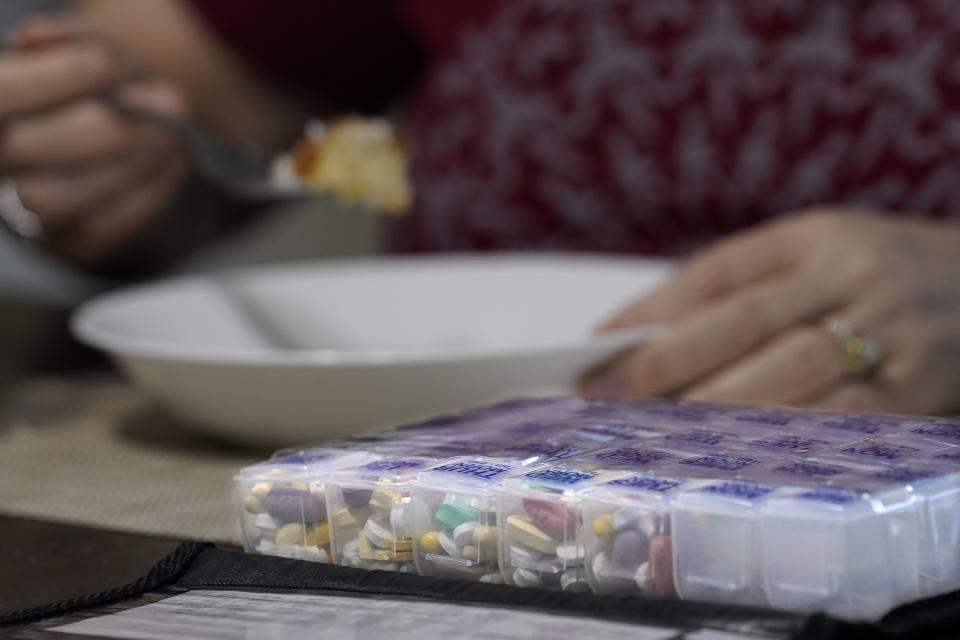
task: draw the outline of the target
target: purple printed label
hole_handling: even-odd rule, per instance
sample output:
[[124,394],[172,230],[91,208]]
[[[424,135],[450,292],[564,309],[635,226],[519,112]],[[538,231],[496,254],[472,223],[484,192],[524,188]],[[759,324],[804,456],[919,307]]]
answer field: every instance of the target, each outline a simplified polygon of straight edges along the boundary
[[500,463],[491,463],[472,461],[457,461],[433,467],[432,471],[466,475],[486,479],[492,479],[497,477],[514,469],[513,466]]
[[364,469],[375,471],[394,471],[412,469],[418,468],[424,466],[428,461],[424,459],[384,459],[371,462],[365,465]]
[[532,479],[536,479],[550,483],[570,486],[582,482],[594,479],[598,474],[597,472],[566,467],[546,467],[526,474],[523,476]]
[[782,427],[787,425],[799,416],[796,413],[773,409],[766,409],[757,412],[741,414],[734,416],[735,421]]
[[695,458],[683,460],[678,464],[711,468],[728,471],[736,471],[752,465],[757,464],[759,460],[747,457],[726,455],[707,455]]
[[630,476],[609,482],[607,485],[655,492],[660,493],[666,493],[684,484],[686,481],[650,476]]
[[775,490],[775,487],[744,482],[729,481],[718,484],[708,486],[701,490],[702,493],[720,495],[744,499],[754,500],[764,496]]
[[836,505],[845,505],[860,500],[859,494],[851,491],[828,489],[813,489],[799,494],[797,497],[802,500],[830,503]]
[[576,429],[572,431],[571,435],[576,438],[601,442],[608,442],[612,440],[629,440],[644,436],[656,435],[654,432],[637,427],[615,422],[604,422],[587,425]]
[[841,452],[852,456],[856,456],[887,461],[901,460],[909,456],[912,450],[913,452],[917,451],[915,448],[895,446],[875,442],[870,444],[849,446],[841,449]]
[[570,457],[586,452],[586,448],[573,445],[544,442],[534,442],[532,443],[525,443],[509,446],[503,449],[495,455],[511,456],[518,456],[526,454],[526,457],[535,457],[542,460],[558,460]]
[[601,463],[610,463],[619,465],[638,466],[645,466],[653,462],[674,457],[662,452],[625,447],[609,451],[601,452],[594,456],[595,460]]
[[834,419],[827,419],[820,422],[821,426],[828,428],[871,435],[874,435],[880,432],[885,428],[896,426],[898,422],[876,418],[868,418],[861,416],[845,416]]
[[909,483],[927,479],[938,476],[942,474],[935,471],[924,469],[912,469],[908,467],[894,467],[881,470],[874,473],[873,477],[885,480],[904,483]]
[[748,441],[750,444],[793,451],[807,451],[814,447],[829,444],[828,441],[811,438],[801,437],[793,435],[784,434],[770,437],[753,439]]
[[910,430],[911,433],[928,437],[940,438],[949,441],[953,441],[960,442],[960,426],[948,424],[938,424],[934,423],[921,426]]
[[691,443],[709,446],[717,446],[725,439],[729,437],[729,434],[721,432],[713,431],[702,429],[697,429],[668,434],[664,438],[669,441]]
[[843,472],[843,469],[819,464],[811,462],[798,461],[798,462],[787,463],[775,466],[772,470],[776,473],[802,477],[828,477],[838,475]]
[[951,450],[951,451],[943,453],[938,454],[933,457],[936,459],[941,460],[952,463],[960,463],[960,451],[955,451]]

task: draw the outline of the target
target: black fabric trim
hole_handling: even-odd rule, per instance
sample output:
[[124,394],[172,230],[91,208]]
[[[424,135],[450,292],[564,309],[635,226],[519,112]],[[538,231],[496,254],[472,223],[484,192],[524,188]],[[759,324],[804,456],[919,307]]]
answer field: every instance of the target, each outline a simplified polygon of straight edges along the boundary
[[135,598],[167,586],[188,589],[310,590],[372,596],[405,597],[428,600],[542,610],[580,616],[689,629],[704,627],[764,636],[809,640],[886,640],[960,638],[960,590],[897,607],[876,624],[846,622],[820,614],[807,617],[777,610],[689,601],[548,591],[381,571],[370,571],[267,556],[222,551],[208,543],[188,542],[182,544],[139,580],[121,587],[83,597],[0,615],[0,627],[23,624]]
[[212,543],[184,542],[171,553],[160,561],[146,574],[134,582],[98,593],[12,612],[0,616],[0,628],[32,622],[47,618],[64,615],[78,610],[112,604],[123,600],[136,598],[147,592],[175,582],[199,556],[204,550],[212,550]]
[[616,596],[541,590],[384,571],[372,571],[265,556],[209,549],[204,551],[178,581],[176,586],[189,588],[300,590],[309,589],[351,594],[412,597],[427,600],[463,603],[481,603],[504,607],[529,608],[605,619],[692,629],[706,626],[711,628],[782,637],[796,636],[803,630],[805,618],[801,615],[767,609],[635,596]]

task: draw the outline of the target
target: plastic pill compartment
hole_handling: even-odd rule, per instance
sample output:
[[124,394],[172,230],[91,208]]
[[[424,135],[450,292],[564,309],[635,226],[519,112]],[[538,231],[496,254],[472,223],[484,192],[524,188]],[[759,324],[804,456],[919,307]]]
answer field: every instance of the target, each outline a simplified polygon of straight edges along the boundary
[[422,536],[430,530],[431,511],[424,500],[410,496],[411,480],[423,469],[437,463],[436,459],[417,457],[385,457],[357,467],[334,472],[325,481],[325,493],[327,501],[334,562],[354,567],[412,572],[416,569],[413,560],[413,540]]
[[479,456],[450,459],[420,472],[412,484],[411,500],[427,506],[429,529],[413,541],[418,571],[423,575],[471,579],[497,583],[501,582],[498,560],[497,529],[497,514],[495,500],[495,487],[512,476],[523,472],[528,469],[517,461]]
[[242,469],[235,477],[234,484],[244,546],[248,552],[321,562],[330,562],[330,532],[327,520],[327,505],[323,480],[331,471],[345,467],[365,464],[378,456],[369,452],[319,448],[300,452],[289,451],[268,461]]
[[593,485],[627,473],[603,468],[594,463],[583,461],[572,461],[568,463],[541,465],[504,481],[497,489],[498,534],[501,572],[505,582],[518,586],[579,591],[589,590],[584,569],[585,552],[580,533],[580,494]]

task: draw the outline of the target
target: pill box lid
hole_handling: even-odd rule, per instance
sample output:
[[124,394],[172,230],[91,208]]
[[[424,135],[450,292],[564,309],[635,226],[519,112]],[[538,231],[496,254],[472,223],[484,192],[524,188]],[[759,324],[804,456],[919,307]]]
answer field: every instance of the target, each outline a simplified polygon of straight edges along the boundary
[[690,490],[702,484],[706,481],[683,477],[644,473],[634,473],[600,483],[590,488],[585,495],[585,500],[599,500],[607,502],[630,503],[641,499],[645,502],[652,500],[666,502],[682,492]]
[[512,476],[523,472],[527,469],[514,460],[482,456],[461,456],[444,460],[421,471],[413,481],[413,485],[441,491],[463,491],[487,495],[492,495],[493,488]]
[[960,446],[960,420],[943,419],[939,419],[922,424],[914,426],[907,431],[908,435],[914,438],[949,445]]
[[347,484],[354,482],[375,486],[382,481],[389,481],[395,485],[407,483],[414,479],[420,471],[439,462],[436,458],[424,457],[386,456],[366,462],[358,466],[337,470],[331,473],[328,482],[335,484]]
[[814,425],[815,429],[841,431],[853,434],[858,434],[872,436],[908,431],[912,428],[930,422],[929,418],[919,417],[874,415],[852,414],[824,414]]
[[575,461],[564,463],[551,463],[537,466],[523,473],[512,477],[504,481],[502,488],[504,492],[523,494],[534,492],[568,496],[579,494],[600,483],[627,475],[628,471],[620,469],[610,469],[593,464]]
[[691,499],[698,501],[715,501],[719,503],[725,503],[751,507],[768,499],[782,487],[776,485],[740,480],[720,480],[705,483],[697,486],[694,490],[681,492],[677,497],[681,502]]
[[310,450],[288,453],[242,469],[234,476],[237,482],[265,480],[280,481],[299,480],[310,481],[318,479],[332,470],[362,465],[378,457],[376,454],[364,451],[328,448],[319,448]]

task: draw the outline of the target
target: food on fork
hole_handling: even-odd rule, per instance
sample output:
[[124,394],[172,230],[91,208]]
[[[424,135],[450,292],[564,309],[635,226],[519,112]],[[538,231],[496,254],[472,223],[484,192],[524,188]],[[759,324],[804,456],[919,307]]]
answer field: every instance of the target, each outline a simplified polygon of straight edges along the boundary
[[279,159],[274,169],[275,180],[287,185],[331,194],[347,204],[356,204],[394,214],[402,214],[410,208],[413,192],[407,176],[408,154],[404,144],[398,139],[392,125],[387,120],[346,116],[324,123],[315,122],[308,124],[305,136],[290,152]]

